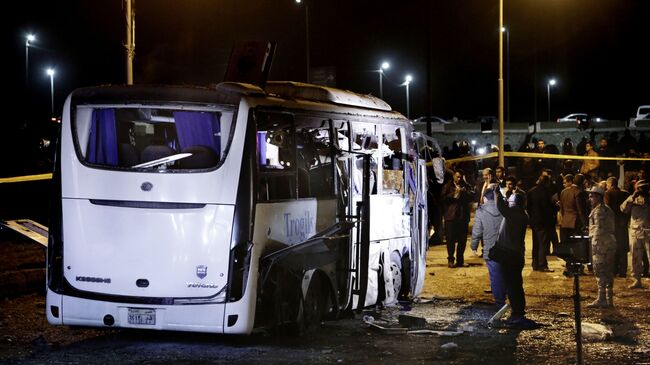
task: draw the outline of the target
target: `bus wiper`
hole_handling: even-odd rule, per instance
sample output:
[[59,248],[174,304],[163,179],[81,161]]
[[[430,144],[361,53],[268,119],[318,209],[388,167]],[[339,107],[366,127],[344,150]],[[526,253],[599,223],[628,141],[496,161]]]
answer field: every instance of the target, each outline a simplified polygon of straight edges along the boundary
[[192,155],[192,153],[180,153],[172,155],[143,163],[136,165],[130,167],[133,168],[150,168],[162,165],[165,165],[170,163],[181,159],[186,158]]

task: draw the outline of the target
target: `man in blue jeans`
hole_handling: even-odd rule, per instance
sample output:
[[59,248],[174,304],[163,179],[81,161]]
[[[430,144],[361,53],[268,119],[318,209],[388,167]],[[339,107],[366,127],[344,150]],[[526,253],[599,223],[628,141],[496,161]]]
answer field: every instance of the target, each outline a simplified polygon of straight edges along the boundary
[[498,184],[492,184],[486,190],[483,197],[483,201],[476,211],[472,232],[471,247],[474,254],[478,256],[478,249],[481,239],[484,241],[483,254],[488,270],[492,294],[495,300],[496,307],[500,309],[505,304],[506,296],[506,291],[502,276],[500,264],[488,258],[490,249],[494,246],[497,240],[500,227],[503,217],[496,207],[494,188],[498,188]]

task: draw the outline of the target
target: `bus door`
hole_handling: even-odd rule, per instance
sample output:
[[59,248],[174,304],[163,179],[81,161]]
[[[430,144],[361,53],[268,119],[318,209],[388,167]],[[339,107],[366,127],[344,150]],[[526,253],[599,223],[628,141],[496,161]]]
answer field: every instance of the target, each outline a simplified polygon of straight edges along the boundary
[[426,196],[427,192],[427,175],[426,162],[421,159],[417,159],[415,163],[415,170],[409,169],[408,173],[409,185],[415,182],[416,187],[415,196],[415,211],[413,215],[411,255],[413,264],[411,266],[411,293],[415,298],[422,290],[424,282],[426,267],[426,252],[428,248],[428,227],[427,204]]
[[[350,155],[350,185],[349,200],[350,214],[357,223],[354,227],[350,236],[351,240],[352,252],[350,264],[353,278],[352,303],[354,309],[361,309],[367,305],[374,304],[373,298],[377,295],[368,292],[378,289],[379,266],[369,264],[379,262],[370,251],[370,196],[377,195],[378,183],[378,151],[377,126],[369,123],[353,123],[350,135],[350,144],[352,153]],[[374,254],[379,255],[380,251]]]

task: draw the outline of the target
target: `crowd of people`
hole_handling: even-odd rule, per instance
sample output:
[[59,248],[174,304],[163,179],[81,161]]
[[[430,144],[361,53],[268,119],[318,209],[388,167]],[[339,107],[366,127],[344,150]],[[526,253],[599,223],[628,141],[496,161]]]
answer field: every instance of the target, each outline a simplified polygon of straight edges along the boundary
[[[552,159],[519,157],[513,167],[493,166],[494,161],[483,161],[482,171],[478,167],[476,161],[466,160],[449,165],[444,183],[430,188],[429,207],[432,232],[430,244],[446,243],[447,248],[448,268],[465,268],[465,255],[469,226],[472,225],[470,248],[478,257],[480,250],[487,266],[491,289],[496,305],[500,308],[508,301],[512,309],[509,321],[513,327],[531,328],[537,325],[525,317],[525,299],[522,282],[524,263],[525,232],[529,226],[532,232],[532,270],[542,272],[554,272],[548,265],[547,256],[560,254],[580,241],[587,242],[584,261],[586,268],[596,279],[598,290],[597,298],[587,306],[595,308],[614,307],[614,276],[626,277],[628,272],[628,252],[631,251],[631,289],[643,288],[642,277],[649,275],[647,259],[650,249],[650,188],[642,161],[625,161],[623,180],[619,186],[622,162],[613,160],[583,159],[577,163],[569,159]],[[636,156],[639,143],[627,131],[620,140],[613,133],[600,139],[597,145],[592,139],[578,145],[578,152],[587,157]],[[541,139],[530,139],[520,151],[544,153],[557,153]],[[568,138],[562,147],[562,154],[575,153]],[[469,143],[459,143],[459,157],[467,156]],[[471,212],[475,211],[473,223]]]

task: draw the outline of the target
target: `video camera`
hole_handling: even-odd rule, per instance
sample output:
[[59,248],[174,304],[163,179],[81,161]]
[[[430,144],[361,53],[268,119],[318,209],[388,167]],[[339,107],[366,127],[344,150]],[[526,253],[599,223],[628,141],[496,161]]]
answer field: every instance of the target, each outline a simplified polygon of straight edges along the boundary
[[556,255],[567,262],[567,268],[575,266],[579,268],[582,265],[591,263],[591,257],[589,247],[590,244],[588,235],[570,235],[568,242],[563,242],[555,248]]

